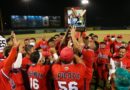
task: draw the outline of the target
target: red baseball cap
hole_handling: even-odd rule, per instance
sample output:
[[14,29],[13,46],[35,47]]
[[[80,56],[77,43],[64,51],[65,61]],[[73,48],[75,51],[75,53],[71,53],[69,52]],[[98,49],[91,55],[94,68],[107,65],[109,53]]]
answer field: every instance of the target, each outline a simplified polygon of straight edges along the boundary
[[62,49],[60,53],[60,57],[62,61],[72,62],[71,61],[73,60],[74,54],[73,49],[68,47],[66,47]]

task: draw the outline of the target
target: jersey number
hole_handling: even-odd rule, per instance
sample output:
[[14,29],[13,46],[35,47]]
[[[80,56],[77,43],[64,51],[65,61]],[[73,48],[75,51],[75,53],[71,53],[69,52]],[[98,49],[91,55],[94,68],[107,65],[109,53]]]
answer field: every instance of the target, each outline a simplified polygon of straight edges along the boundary
[[5,47],[6,45],[6,41],[4,40],[0,40],[0,47]]
[[30,88],[33,89],[39,89],[39,87],[38,80],[34,78],[30,78]]
[[[58,85],[60,89],[59,90],[78,90],[78,87],[77,87],[77,82],[75,82],[73,81],[73,82],[70,82],[68,83],[68,86],[66,86],[67,83],[65,81],[58,81]],[[67,87],[68,87],[68,88]]]

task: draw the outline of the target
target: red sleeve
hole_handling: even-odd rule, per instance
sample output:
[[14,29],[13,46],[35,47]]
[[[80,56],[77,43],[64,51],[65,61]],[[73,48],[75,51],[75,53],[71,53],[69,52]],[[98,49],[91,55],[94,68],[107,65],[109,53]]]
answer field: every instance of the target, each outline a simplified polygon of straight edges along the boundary
[[82,52],[83,56],[85,55],[86,49],[83,48],[81,52]]
[[113,55],[110,51],[109,56],[110,57],[114,56]]
[[10,53],[5,62],[3,68],[3,72],[4,70],[5,74],[8,74],[12,66],[12,65],[16,59],[15,59],[17,55],[17,47],[13,47],[10,52]]
[[95,56],[93,50],[89,50],[83,49],[82,52],[83,56],[90,58],[94,57]]
[[53,64],[51,68],[51,72],[52,72],[54,78],[54,76],[56,71],[59,70],[59,65],[57,64]]
[[0,69],[3,68],[5,60],[4,60],[0,62]]
[[29,64],[33,64],[32,63],[29,58],[25,57],[22,59],[22,69],[27,69]]

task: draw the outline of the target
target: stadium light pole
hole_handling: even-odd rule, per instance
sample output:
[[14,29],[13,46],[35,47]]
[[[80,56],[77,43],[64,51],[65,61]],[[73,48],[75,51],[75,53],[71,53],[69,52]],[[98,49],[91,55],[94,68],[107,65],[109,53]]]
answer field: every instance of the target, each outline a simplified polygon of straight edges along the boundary
[[23,0],[23,2],[27,3],[31,1],[32,0]]
[[[81,5],[84,8],[84,13],[86,13],[87,10],[87,7],[89,3],[89,0],[81,0]],[[86,22],[87,20],[85,19],[85,26],[86,26]],[[86,15],[86,14],[85,14]],[[85,16],[86,17],[86,16]]]
[[2,14],[2,10],[0,8],[0,22],[1,30],[3,33],[4,26],[3,25]]
[[33,0],[21,0],[26,4],[28,16],[30,14],[29,7],[29,3]]

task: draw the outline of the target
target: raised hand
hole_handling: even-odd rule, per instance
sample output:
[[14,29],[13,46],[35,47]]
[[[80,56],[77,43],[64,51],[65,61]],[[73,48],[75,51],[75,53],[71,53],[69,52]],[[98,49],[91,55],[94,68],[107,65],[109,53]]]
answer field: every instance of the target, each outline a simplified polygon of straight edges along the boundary
[[75,35],[76,27],[74,26],[72,26],[70,30],[71,30],[71,35]]
[[20,45],[20,41],[17,41],[15,33],[13,33],[13,46],[18,47]]
[[25,45],[21,44],[21,41],[17,41],[20,43],[19,46],[19,52],[23,52],[23,46]]
[[15,35],[14,31],[11,31],[11,37],[14,37],[14,33]]
[[56,53],[56,49],[54,48],[50,48],[50,52],[53,54]]

